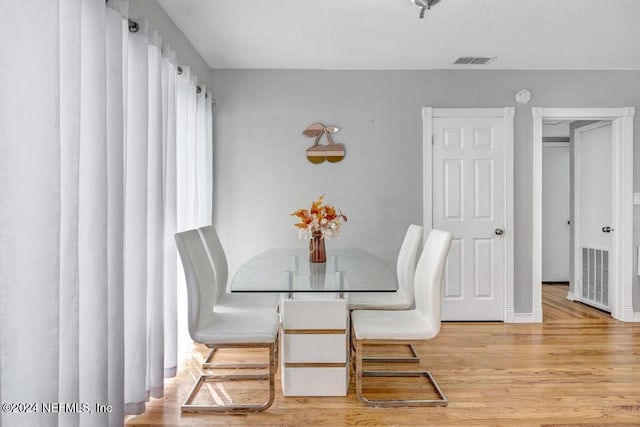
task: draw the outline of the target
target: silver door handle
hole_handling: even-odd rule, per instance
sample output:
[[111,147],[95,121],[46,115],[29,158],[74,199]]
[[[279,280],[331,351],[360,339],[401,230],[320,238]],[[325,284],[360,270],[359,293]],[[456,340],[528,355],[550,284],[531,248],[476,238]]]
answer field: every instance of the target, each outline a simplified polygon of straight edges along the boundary
[[496,233],[494,234],[499,236],[504,234],[504,230],[499,228],[496,228],[494,232],[494,233]]
[[609,226],[602,227],[601,231],[605,233],[609,233],[614,230]]

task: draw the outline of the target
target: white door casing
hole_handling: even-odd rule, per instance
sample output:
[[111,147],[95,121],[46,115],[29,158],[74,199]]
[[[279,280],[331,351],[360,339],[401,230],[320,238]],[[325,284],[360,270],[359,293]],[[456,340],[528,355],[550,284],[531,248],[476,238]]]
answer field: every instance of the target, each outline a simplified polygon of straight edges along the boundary
[[425,236],[431,228],[444,229],[454,234],[445,273],[442,320],[497,320],[514,321],[513,310],[513,108],[449,109],[434,109],[426,107],[423,111],[424,135],[424,193]]
[[531,322],[542,322],[542,277],[541,258],[542,226],[541,215],[542,197],[541,193],[542,175],[542,119],[579,120],[612,120],[612,163],[614,175],[612,185],[612,222],[616,232],[611,235],[611,246],[615,247],[616,257],[610,260],[610,281],[618,285],[611,288],[610,304],[612,316],[616,319],[624,321],[640,321],[640,313],[634,313],[632,301],[633,280],[633,118],[636,110],[632,107],[612,108],[550,108],[532,107],[533,123],[533,145],[532,168],[533,174],[532,209],[533,219],[532,276],[532,305]]
[[[609,260],[615,257],[615,249],[611,244],[612,231],[604,231],[605,226],[612,228],[612,126],[610,121],[601,121],[575,129],[574,134],[574,256],[575,299],[604,310],[610,311],[608,287],[617,285],[608,280]],[[583,268],[587,270],[586,275],[592,282],[591,287],[583,281]]]
[[570,148],[568,142],[544,142],[543,147],[543,164],[542,187],[543,196],[542,229],[542,278],[543,282],[569,282],[570,278],[570,217]]

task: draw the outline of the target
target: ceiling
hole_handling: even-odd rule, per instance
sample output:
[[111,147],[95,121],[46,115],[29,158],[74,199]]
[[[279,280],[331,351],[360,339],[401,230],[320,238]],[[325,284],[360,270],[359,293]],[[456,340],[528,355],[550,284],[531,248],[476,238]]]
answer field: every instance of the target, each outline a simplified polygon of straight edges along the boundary
[[[640,0],[443,0],[426,13],[424,19],[418,19],[419,8],[407,0],[157,0],[206,61],[211,68],[306,69],[439,69],[462,68],[501,69],[626,69],[640,70]],[[487,65],[451,65],[458,56],[484,56],[497,58]]]

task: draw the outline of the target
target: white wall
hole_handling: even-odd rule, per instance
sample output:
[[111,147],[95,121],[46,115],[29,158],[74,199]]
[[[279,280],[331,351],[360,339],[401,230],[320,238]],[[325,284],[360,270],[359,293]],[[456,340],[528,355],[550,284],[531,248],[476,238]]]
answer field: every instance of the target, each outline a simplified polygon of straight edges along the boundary
[[568,142],[568,131],[566,143],[548,142],[543,143],[542,172],[542,282],[569,282],[571,269],[570,260],[571,247],[570,236],[570,203],[571,199],[570,178],[570,167],[571,149]]
[[[515,308],[517,313],[531,313],[532,171],[532,106],[553,107],[640,106],[640,71],[634,71],[392,71],[228,70],[213,70],[213,84],[216,101],[214,130],[214,223],[218,228],[229,258],[231,274],[246,259],[268,248],[300,245],[289,213],[310,203],[312,199],[326,192],[327,201],[343,209],[350,218],[341,239],[327,242],[327,247],[360,246],[381,257],[392,267],[406,227],[411,223],[422,223],[422,106],[445,107],[500,107],[515,105]],[[313,141],[301,133],[311,123],[317,121],[343,128],[334,138],[346,145],[347,156],[341,163],[313,165],[306,160],[304,151]],[[532,90],[533,98],[529,105],[516,105],[513,99],[515,92],[523,87]],[[640,169],[640,112],[635,117],[636,134],[635,169]],[[640,241],[640,210],[635,208],[635,245]],[[640,293],[635,282],[635,308],[640,309]],[[640,172],[634,178],[636,191],[640,191]]]
[[547,120],[543,121],[542,136],[545,137],[564,137],[569,138],[570,128],[569,130],[570,121],[564,120],[563,121],[553,120],[545,121]]
[[566,138],[566,142],[543,142],[542,182],[542,282],[559,282],[570,281],[571,270],[570,257],[572,250],[570,239],[571,226],[566,222],[571,219],[571,188],[570,173],[571,149],[569,145],[570,121],[544,120],[542,130],[543,140]]

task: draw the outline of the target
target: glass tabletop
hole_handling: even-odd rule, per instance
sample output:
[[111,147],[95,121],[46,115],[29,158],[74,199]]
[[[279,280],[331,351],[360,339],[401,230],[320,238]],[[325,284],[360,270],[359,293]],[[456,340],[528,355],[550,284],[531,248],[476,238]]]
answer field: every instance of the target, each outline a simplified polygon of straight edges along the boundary
[[381,259],[361,249],[334,249],[327,252],[327,263],[309,263],[309,250],[301,248],[293,249],[271,249],[250,259],[239,268],[231,283],[231,292],[394,292],[398,288],[395,274]]

